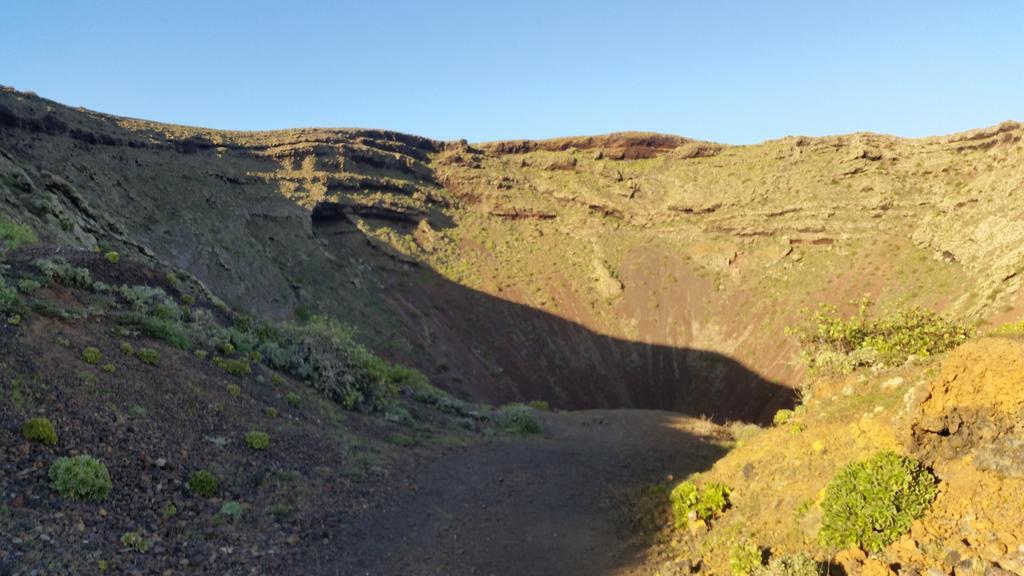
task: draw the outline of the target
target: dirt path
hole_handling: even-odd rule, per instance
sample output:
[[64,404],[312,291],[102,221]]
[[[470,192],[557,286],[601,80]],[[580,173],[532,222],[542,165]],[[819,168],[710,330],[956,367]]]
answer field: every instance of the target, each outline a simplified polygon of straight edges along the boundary
[[617,410],[544,415],[544,437],[503,439],[451,453],[415,469],[414,477],[394,494],[389,504],[351,524],[331,529],[330,542],[319,548],[313,561],[321,574],[390,576],[441,575],[606,575],[635,573],[645,543],[631,517],[630,501],[647,485],[707,468],[723,451],[712,442],[715,426],[665,411]]

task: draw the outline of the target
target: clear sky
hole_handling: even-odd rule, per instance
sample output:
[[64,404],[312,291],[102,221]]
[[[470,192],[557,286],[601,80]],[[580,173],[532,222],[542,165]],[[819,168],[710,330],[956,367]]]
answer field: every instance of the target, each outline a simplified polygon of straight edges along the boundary
[[1024,1],[874,0],[627,1],[583,0],[512,1],[146,0],[0,0],[0,83],[65,103],[120,115],[224,129],[263,129],[313,126],[386,128],[442,139],[487,140],[593,134],[624,130],[658,131],[729,143],[751,143],[792,134],[821,135],[865,130],[911,136],[947,133],[1024,117]]

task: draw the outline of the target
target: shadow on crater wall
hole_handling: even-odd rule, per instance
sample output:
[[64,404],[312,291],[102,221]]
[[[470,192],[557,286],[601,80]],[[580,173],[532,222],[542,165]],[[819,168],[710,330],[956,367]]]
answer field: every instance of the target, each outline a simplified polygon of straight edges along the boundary
[[496,404],[514,401],[545,400],[555,407],[571,409],[606,408],[649,408],[712,416],[716,421],[735,420],[766,422],[777,409],[793,404],[794,390],[765,378],[730,357],[713,351],[634,342],[597,333],[582,325],[538,309],[512,302],[454,283],[427,267],[396,263],[380,251],[388,248],[372,248],[369,238],[339,215],[334,218],[314,218],[314,234],[328,242],[328,249],[373,259],[386,281],[379,295],[406,327],[404,337],[432,358],[433,366],[419,366],[439,385],[472,399]]

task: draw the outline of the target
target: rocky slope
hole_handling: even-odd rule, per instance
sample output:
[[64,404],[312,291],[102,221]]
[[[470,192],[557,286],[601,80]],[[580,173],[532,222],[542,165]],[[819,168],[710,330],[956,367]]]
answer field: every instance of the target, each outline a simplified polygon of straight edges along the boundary
[[884,306],[917,302],[979,322],[1017,313],[1021,242],[1015,195],[1021,180],[1022,130],[1016,123],[947,137],[913,140],[867,134],[812,139],[792,137],[755,146],[732,147],[655,134],[627,134],[536,142],[448,143],[382,131],[326,130],[238,133],[164,125],[73,109],[7,89],[0,94],[0,170],[3,176],[3,212],[38,229],[45,238],[89,248],[100,244],[138,251],[189,271],[234,306],[281,320],[309,311],[340,317],[358,327],[364,340],[383,354],[415,364],[445,387],[465,396],[490,401],[541,398],[564,407],[662,407],[729,418],[764,419],[790,400],[788,389],[802,374],[791,343],[780,336],[802,307],[824,301],[842,303],[869,292]]

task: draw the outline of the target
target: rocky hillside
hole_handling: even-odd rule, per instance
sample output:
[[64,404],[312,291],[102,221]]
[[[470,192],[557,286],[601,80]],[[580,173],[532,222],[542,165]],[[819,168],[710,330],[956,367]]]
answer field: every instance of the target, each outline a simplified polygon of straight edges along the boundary
[[442,386],[462,396],[492,402],[541,398],[561,407],[662,407],[732,419],[764,420],[791,400],[791,387],[803,375],[794,344],[782,335],[804,307],[830,302],[843,305],[868,293],[884,308],[919,303],[975,323],[996,322],[1017,313],[1023,229],[1017,213],[1024,128],[1011,123],[969,133],[917,140],[865,134],[820,138],[791,137],[754,146],[735,147],[655,134],[628,133],[594,137],[478,144],[436,141],[383,131],[316,130],[246,133],[171,126],[72,109],[28,94],[7,90],[0,94],[0,212],[37,230],[45,239],[89,249],[100,246],[140,253],[186,270],[233,306],[268,318],[287,319],[312,313],[334,316],[356,326],[363,341],[387,357],[415,364]]

